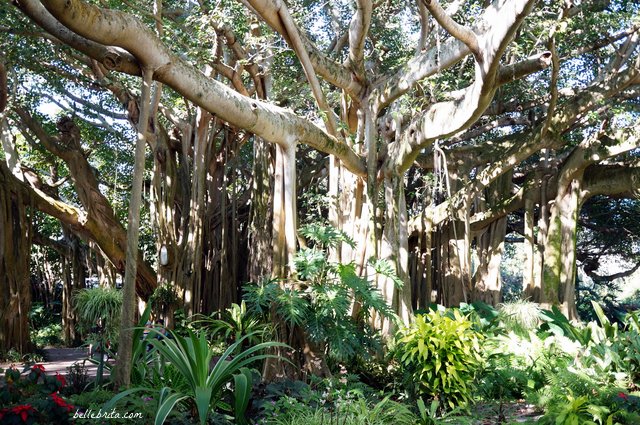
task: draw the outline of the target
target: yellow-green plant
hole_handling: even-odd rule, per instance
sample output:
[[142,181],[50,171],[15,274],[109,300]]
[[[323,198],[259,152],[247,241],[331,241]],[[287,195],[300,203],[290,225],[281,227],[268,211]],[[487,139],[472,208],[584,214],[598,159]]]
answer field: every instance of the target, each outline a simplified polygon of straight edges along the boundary
[[455,309],[445,314],[436,310],[424,315],[417,315],[414,322],[399,332],[395,354],[403,369],[410,390],[420,397],[439,398],[445,407],[454,408],[464,406],[471,400],[475,375],[481,365],[480,344],[483,336],[472,329],[472,322]]

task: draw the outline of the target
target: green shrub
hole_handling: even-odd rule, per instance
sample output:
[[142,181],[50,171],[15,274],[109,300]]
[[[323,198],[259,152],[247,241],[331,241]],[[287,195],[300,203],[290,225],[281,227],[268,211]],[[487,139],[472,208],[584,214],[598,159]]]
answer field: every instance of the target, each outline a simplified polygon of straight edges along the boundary
[[34,302],[29,313],[30,334],[32,342],[38,347],[51,346],[56,346],[62,344],[62,330],[60,314],[56,312],[59,308],[59,303],[55,303],[47,308],[40,302]]
[[453,408],[465,405],[471,401],[475,375],[482,363],[480,352],[480,342],[484,337],[472,329],[472,322],[460,314],[457,310],[453,310],[453,314],[449,316],[435,311],[425,315],[417,315],[415,321],[408,327],[399,331],[395,353],[405,373],[410,391],[419,396],[440,399],[445,407]]
[[359,425],[363,424],[372,425],[413,425],[419,422],[418,417],[405,405],[394,401],[387,397],[377,402],[369,402],[363,397],[360,396],[339,400],[330,406],[320,406],[314,407],[286,396],[274,404],[272,415],[264,418],[262,423],[276,425],[302,424],[309,425]]
[[32,341],[37,347],[56,346],[61,345],[63,341],[61,337],[62,331],[62,327],[60,323],[50,324],[45,327],[31,330],[31,337]]
[[[301,228],[300,232],[309,242],[310,247],[300,249],[293,258],[297,275],[284,285],[272,280],[246,286],[244,296],[249,314],[259,318],[265,323],[285,323],[289,329],[302,328],[311,342],[320,348],[316,351],[326,353],[329,361],[342,364],[356,361],[358,357],[368,359],[373,352],[381,351],[382,341],[379,333],[369,325],[372,312],[395,320],[396,316],[387,304],[373,281],[359,275],[355,263],[341,264],[329,260],[329,248],[345,243],[355,248],[354,243],[342,232],[330,226],[314,224]],[[398,285],[403,284],[394,274],[390,263],[380,260],[369,262],[369,266],[379,275],[392,279]],[[280,329],[282,336],[294,332]]]
[[247,311],[246,301],[242,300],[240,305],[234,303],[223,312],[214,312],[210,316],[202,315],[198,316],[199,318],[195,323],[209,331],[212,337],[221,337],[226,342],[230,344],[239,340],[248,334],[252,337],[244,340],[244,345],[238,349],[245,349],[252,345],[256,345],[269,336],[271,330],[269,325],[261,322],[256,316]]

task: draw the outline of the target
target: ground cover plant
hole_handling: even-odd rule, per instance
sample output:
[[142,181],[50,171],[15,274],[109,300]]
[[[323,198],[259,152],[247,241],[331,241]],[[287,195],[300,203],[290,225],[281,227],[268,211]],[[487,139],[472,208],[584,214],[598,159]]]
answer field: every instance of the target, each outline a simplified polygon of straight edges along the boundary
[[[101,386],[91,385],[80,365],[70,368],[68,377],[44,375],[40,365],[32,365],[24,370],[6,369],[0,395],[3,423],[71,423],[71,413],[114,409],[140,412],[148,423],[201,424],[508,424],[513,423],[626,425],[640,422],[640,395],[638,385],[639,314],[630,312],[619,322],[611,322],[595,302],[593,308],[598,321],[582,324],[569,321],[557,309],[545,310],[518,300],[495,308],[478,302],[452,309],[438,306],[416,316],[411,326],[397,328],[397,335],[384,350],[358,361],[330,362],[331,378],[308,377],[305,381],[285,379],[261,382],[261,372],[265,359],[277,356],[269,350],[285,345],[269,342],[265,318],[240,305],[231,306],[227,314],[213,319],[181,320],[184,328],[167,333],[158,328],[144,329],[152,308],[148,307],[135,330],[133,388],[117,392],[109,377]],[[123,418],[110,423],[127,423]]]

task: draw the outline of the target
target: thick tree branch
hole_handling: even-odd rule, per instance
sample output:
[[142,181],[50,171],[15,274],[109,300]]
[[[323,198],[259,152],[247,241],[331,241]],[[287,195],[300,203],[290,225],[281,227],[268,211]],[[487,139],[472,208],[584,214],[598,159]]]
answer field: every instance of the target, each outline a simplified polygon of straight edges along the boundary
[[[120,272],[124,271],[126,243],[126,231],[115,215],[112,206],[99,189],[99,184],[91,168],[80,147],[79,131],[71,121],[63,120],[58,124],[61,130],[61,136],[57,138],[51,137],[27,111],[20,108],[15,109],[23,125],[27,127],[50,152],[59,157],[67,164],[78,196],[86,212],[82,212],[74,207],[66,206],[45,193],[42,188],[32,185],[34,189],[38,189],[36,194],[43,198],[39,205],[47,208],[44,212],[59,219],[81,233],[85,240],[90,239],[96,242],[111,261],[116,265]],[[155,288],[156,281],[155,275],[150,266],[142,260],[142,253],[138,252],[139,264],[136,282],[138,295],[144,298],[150,296]]]
[[434,18],[450,35],[464,43],[478,61],[482,61],[482,52],[479,45],[478,38],[474,31],[464,26],[459,24],[452,19],[441,6],[437,0],[421,0]]
[[[384,77],[377,82],[370,96],[375,102],[376,110],[381,110],[406,93],[420,81],[452,66],[472,52],[460,39],[450,38],[437,46],[432,46],[420,55],[408,61],[402,68],[391,75]],[[512,26],[514,31],[523,17],[519,15],[516,10],[522,7],[526,2],[525,9],[529,8],[534,1],[519,0],[504,2],[500,5],[496,2],[485,9],[477,24],[471,30],[478,35],[481,49],[487,49],[486,43],[498,41],[500,36],[498,33],[506,27]],[[490,58],[490,63],[494,61]]]
[[472,196],[487,186],[499,176],[511,169],[536,152],[557,140],[564,131],[572,125],[580,116],[633,85],[640,84],[640,70],[636,68],[629,68],[626,72],[614,75],[603,82],[591,86],[588,90],[584,90],[558,107],[551,121],[546,139],[542,137],[541,129],[544,124],[540,125],[529,133],[519,137],[521,143],[516,143],[499,160],[495,161],[477,175],[473,182],[459,191],[453,198],[444,202],[433,209],[432,214],[433,223],[438,225],[448,217],[451,206],[456,204],[471,192]]
[[[345,90],[353,99],[358,99],[362,88],[361,84],[355,79],[351,75],[347,68],[335,62],[324,54],[310,41],[301,35],[306,51],[307,51],[315,71],[324,79],[328,82]],[[290,45],[292,40],[288,39],[287,31],[281,20],[278,12],[281,0],[240,0],[251,9],[269,25],[273,29],[285,38]]]
[[[450,136],[468,127],[479,118],[490,103],[498,86],[497,81],[498,71],[500,67],[499,60],[515,32],[531,9],[535,0],[516,0],[507,3],[499,10],[493,10],[495,22],[494,26],[482,36],[482,62],[476,62],[476,75],[474,83],[465,89],[458,99],[436,103],[429,106],[414,120],[402,137],[389,145],[389,154],[385,167],[388,172],[397,172],[406,170],[413,162],[421,150],[437,139]],[[488,13],[487,19],[493,15]]]
[[331,136],[337,137],[337,126],[333,111],[329,106],[323,92],[308,54],[303,43],[300,35],[286,6],[280,2],[280,8],[278,12],[291,44],[301,63],[305,74],[310,85],[311,89],[328,131]]
[[640,166],[614,165],[591,165],[585,171],[582,196],[586,199],[598,195],[604,195],[622,197],[637,198],[640,188]]
[[135,17],[119,11],[103,9],[85,3],[80,0],[44,0],[45,7],[66,26],[81,35],[103,44],[117,46],[131,52],[142,64],[155,70],[154,79],[171,87],[199,106],[238,127],[243,128],[269,141],[287,147],[296,141],[337,156],[349,170],[359,175],[365,175],[364,161],[346,144],[331,136],[309,121],[288,110],[257,100],[245,97],[215,80],[209,78],[173,53],[158,40],[156,36]]
[[356,11],[352,18],[349,29],[349,54],[347,67],[351,69],[362,84],[366,84],[364,61],[364,51],[365,41],[370,27],[372,10],[372,4],[371,0],[356,0]]
[[15,3],[19,9],[35,22],[39,26],[52,35],[71,47],[91,57],[104,65],[107,69],[122,72],[133,75],[140,75],[140,69],[136,59],[131,54],[127,52],[112,46],[106,46],[79,35],[65,27],[45,9],[39,1],[33,0],[17,0]]

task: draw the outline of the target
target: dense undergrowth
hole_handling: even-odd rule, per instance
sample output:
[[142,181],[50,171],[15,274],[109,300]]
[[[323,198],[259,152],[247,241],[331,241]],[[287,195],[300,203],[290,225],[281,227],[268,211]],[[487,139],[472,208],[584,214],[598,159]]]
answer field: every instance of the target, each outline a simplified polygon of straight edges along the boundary
[[[495,308],[482,303],[464,304],[455,309],[438,306],[419,312],[408,326],[398,326],[395,337],[385,341],[369,324],[371,312],[394,317],[371,282],[357,275],[353,266],[331,263],[327,251],[336,239],[349,243],[342,235],[318,228],[308,230],[307,238],[316,242],[296,256],[297,279],[285,282],[271,281],[247,286],[244,301],[218,314],[187,319],[178,314],[174,331],[144,328],[152,313],[149,305],[134,334],[132,388],[115,392],[110,381],[88,380],[84,366],[76,364],[66,377],[44,375],[41,365],[27,365],[24,370],[13,368],[6,370],[0,392],[0,423],[45,424],[83,422],[118,424],[132,422],[125,414],[137,414],[136,423],[205,424],[302,424],[306,425],[395,424],[498,424],[531,423],[562,425],[628,425],[640,423],[640,314],[631,312],[611,322],[597,303],[591,303],[595,320],[585,324],[572,323],[555,308],[546,311],[527,301],[514,301]],[[299,358],[285,342],[273,342],[295,332],[304,332],[320,350],[332,377],[322,379],[312,376],[263,382],[261,373],[265,360],[281,360],[296,369]],[[371,264],[381,275],[389,272],[384,263]],[[89,303],[90,321],[103,316]],[[352,305],[360,305],[359,314],[353,314]],[[95,419],[99,414],[112,416]]]
[[[134,352],[134,387],[126,392],[114,393],[107,384],[97,388],[77,369],[66,379],[45,376],[37,366],[28,367],[24,373],[15,369],[5,371],[5,382],[0,391],[1,423],[68,423],[76,412],[139,412],[147,423],[173,423],[348,424],[516,423],[509,416],[514,403],[534,405],[538,412],[528,423],[557,424],[640,424],[640,321],[637,313],[628,313],[621,325],[611,323],[594,304],[600,321],[581,325],[572,324],[556,310],[544,311],[528,302],[516,302],[495,309],[483,304],[465,305],[458,309],[435,308],[417,316],[412,324],[399,330],[395,339],[388,342],[386,353],[364,357],[356,355],[341,363],[334,358],[332,379],[289,380],[261,383],[260,375],[261,362],[270,355],[270,328],[254,317],[251,307],[234,306],[224,315],[210,321],[190,322],[165,337],[155,330],[144,336],[140,327]],[[127,423],[111,417],[106,423]]]

